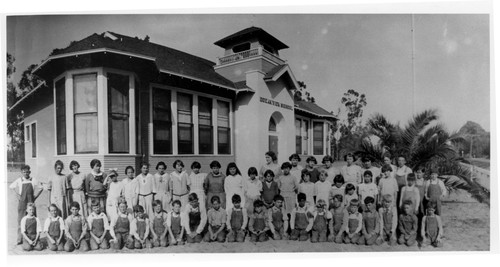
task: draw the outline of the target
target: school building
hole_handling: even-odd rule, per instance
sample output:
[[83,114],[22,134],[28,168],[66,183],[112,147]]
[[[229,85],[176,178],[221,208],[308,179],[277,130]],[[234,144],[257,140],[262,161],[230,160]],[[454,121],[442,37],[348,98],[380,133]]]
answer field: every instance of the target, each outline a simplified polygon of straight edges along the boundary
[[25,145],[25,160],[32,168],[32,174],[43,181],[53,173],[53,163],[59,159],[65,163],[65,173],[69,173],[69,161],[78,160],[84,173],[90,171],[89,161],[96,158],[102,161],[104,172],[111,168],[118,168],[121,177],[127,165],[138,166],[143,161],[151,162],[151,173],[158,161],[166,161],[170,173],[174,159],[182,159],[187,170],[195,159],[202,164],[202,171],[208,172],[211,160],[220,160],[224,171],[229,162],[235,161],[244,174],[251,165],[258,168],[265,163],[264,153],[269,150],[277,152],[279,164],[287,160],[293,152],[305,157],[312,154],[320,161],[324,155],[330,154],[329,126],[337,120],[332,114],[314,103],[294,100],[293,94],[299,87],[290,66],[279,54],[287,45],[260,28],[250,27],[215,42],[223,51],[216,63],[181,51],[134,37],[108,32],[93,34],[62,49],[56,49],[33,72],[46,81],[16,103],[11,109],[24,111]]

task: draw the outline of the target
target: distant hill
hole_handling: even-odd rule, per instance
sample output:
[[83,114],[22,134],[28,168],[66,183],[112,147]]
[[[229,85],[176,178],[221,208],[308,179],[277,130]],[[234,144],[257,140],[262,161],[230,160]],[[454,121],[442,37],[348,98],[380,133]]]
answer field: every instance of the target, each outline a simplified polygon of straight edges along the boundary
[[460,128],[459,133],[464,134],[470,134],[477,135],[475,134],[482,135],[489,135],[489,132],[485,131],[478,123],[470,121],[468,121]]
[[477,158],[482,157],[490,158],[490,133],[484,130],[477,122],[468,121],[459,129],[458,133],[463,135],[465,138],[465,142],[459,146],[459,150],[463,152],[465,157],[470,157],[470,143],[472,139],[472,156]]

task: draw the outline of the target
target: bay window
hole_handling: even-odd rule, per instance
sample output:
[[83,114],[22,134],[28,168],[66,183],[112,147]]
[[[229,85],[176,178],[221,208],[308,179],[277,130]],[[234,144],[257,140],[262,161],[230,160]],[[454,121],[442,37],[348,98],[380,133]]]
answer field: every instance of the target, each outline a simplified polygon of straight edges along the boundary
[[108,133],[108,137],[109,153],[129,153],[129,77],[124,75],[108,73]]
[[97,76],[96,72],[91,74],[73,75],[74,121],[74,137],[75,153],[98,153],[99,146],[98,139],[97,88]]

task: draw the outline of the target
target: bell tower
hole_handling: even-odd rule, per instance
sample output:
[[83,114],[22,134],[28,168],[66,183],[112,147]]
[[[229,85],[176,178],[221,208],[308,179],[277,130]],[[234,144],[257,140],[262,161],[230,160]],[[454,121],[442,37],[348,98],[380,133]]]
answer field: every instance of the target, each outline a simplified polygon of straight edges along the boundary
[[288,48],[288,46],[262,29],[257,27],[250,27],[226,37],[214,43],[224,49],[224,56],[218,57],[217,64],[214,68],[217,73],[234,82],[240,82],[245,80],[247,71],[258,71],[267,73],[274,68],[281,65],[285,65],[286,61],[279,56],[279,50]]

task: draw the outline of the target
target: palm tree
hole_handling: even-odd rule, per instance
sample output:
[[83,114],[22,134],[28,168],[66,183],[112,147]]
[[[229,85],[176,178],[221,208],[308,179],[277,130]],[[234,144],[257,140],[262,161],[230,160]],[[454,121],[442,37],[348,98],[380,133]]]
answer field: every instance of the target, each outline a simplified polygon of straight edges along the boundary
[[394,156],[401,155],[405,157],[408,166],[414,169],[419,166],[425,166],[427,170],[432,166],[438,167],[441,175],[440,177],[450,191],[458,189],[463,189],[468,191],[477,199],[482,202],[489,202],[489,191],[483,188],[471,179],[471,174],[467,169],[460,165],[460,162],[467,162],[459,156],[456,145],[464,141],[464,137],[457,133],[448,133],[442,124],[437,123],[438,117],[437,110],[430,109],[422,112],[413,117],[404,128],[390,122],[382,114],[377,114],[368,120],[367,124],[369,135],[361,141],[357,154],[363,156],[369,156],[373,158],[375,163],[379,165],[383,163],[384,156],[388,153]]

